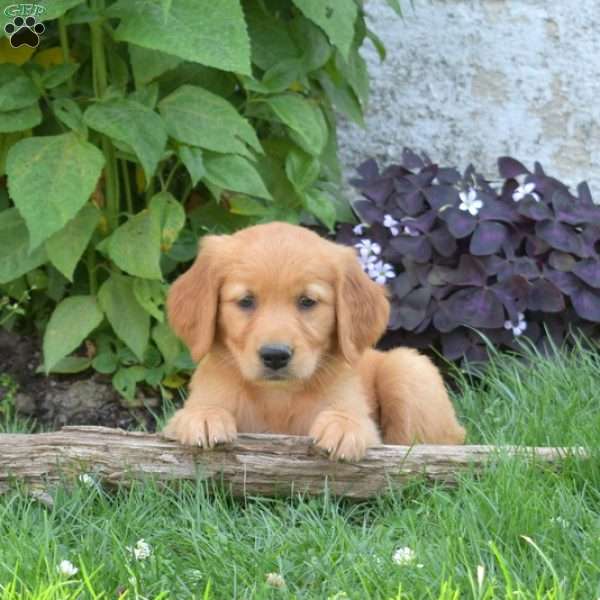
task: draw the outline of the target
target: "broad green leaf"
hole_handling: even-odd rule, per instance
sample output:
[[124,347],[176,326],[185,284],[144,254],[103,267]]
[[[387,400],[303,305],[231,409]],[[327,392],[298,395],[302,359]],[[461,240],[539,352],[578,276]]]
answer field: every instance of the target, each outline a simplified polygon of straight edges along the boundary
[[53,235],[46,243],[46,250],[50,261],[66,278],[72,281],[74,269],[84,252],[101,217],[100,211],[92,204],[88,203],[81,210],[63,229]]
[[190,175],[193,187],[205,176],[206,172],[204,165],[202,150],[193,146],[181,145],[178,149],[178,154]]
[[250,46],[243,13],[239,0],[168,0],[120,0],[107,11],[109,16],[122,19],[114,35],[117,40],[129,42],[144,47],[162,51],[189,61],[196,62],[223,70],[244,74],[250,74]]
[[325,119],[319,107],[312,102],[295,94],[283,94],[266,99],[266,101],[278,118],[282,122],[290,129],[292,138],[308,153],[317,156],[321,153],[327,141],[328,131]]
[[[8,152],[13,145],[22,139],[30,136],[30,132],[18,131],[20,132],[15,132],[0,134],[0,175],[5,175],[5,165]],[[0,189],[0,210],[7,208],[11,205],[6,187]],[[41,112],[40,114],[40,120],[41,118]]]
[[166,323],[159,323],[152,329],[152,337],[163,357],[165,362],[168,366],[172,366],[175,361],[178,357],[181,351],[181,344],[170,328]]
[[27,107],[10,111],[0,112],[0,133],[7,133],[28,130],[40,124],[42,120],[42,113],[37,103]]
[[6,63],[8,64],[0,64],[0,112],[11,111],[28,107],[37,102],[40,96],[40,92],[27,74],[19,67],[15,65]]
[[245,143],[260,153],[262,148],[251,125],[241,116],[231,104],[221,97],[197,86],[184,85],[161,101],[159,105],[159,110],[165,121],[169,134],[181,142],[222,153],[248,154]]
[[27,138],[16,143],[9,152],[6,165],[9,192],[17,208],[25,220],[30,234],[30,247],[34,249],[56,232],[63,228],[78,212],[86,202],[94,190],[104,164],[104,157],[100,150],[90,143],[81,139],[75,133],[67,133],[63,135]]
[[106,252],[118,267],[129,274],[148,279],[162,279],[160,264],[161,231],[159,217],[147,209],[132,216],[115,230],[110,237],[104,241],[101,250]]
[[153,197],[150,202],[150,210],[158,219],[160,224],[161,238],[161,250],[165,252],[171,249],[185,223],[186,217],[182,204],[175,199],[173,195],[168,192],[160,192]]
[[287,21],[282,18],[277,18],[271,13],[265,10],[260,2],[251,1],[245,4],[244,9],[249,34],[252,53],[252,62],[265,72],[279,62],[299,58],[301,54],[300,48],[296,44],[290,35]]
[[328,61],[334,49],[330,44],[326,36],[321,29],[312,22],[299,15],[291,23],[291,33],[296,43],[303,49],[302,58],[306,71],[309,72],[322,68]]
[[0,284],[7,283],[47,262],[45,248],[40,247],[30,253],[29,248],[29,236],[25,222],[14,207],[0,212]]
[[42,75],[41,79],[43,86],[47,89],[52,89],[67,81],[79,68],[79,64],[75,63],[62,63],[64,64],[53,65]]
[[157,165],[162,156],[166,146],[167,136],[165,126],[160,116],[150,108],[132,100],[126,99],[115,99],[110,101],[92,104],[84,113],[84,120],[88,126],[114,139],[124,143],[131,147],[140,161],[144,170],[147,183],[151,180]]
[[115,372],[119,364],[118,357],[115,353],[110,350],[104,350],[96,355],[90,365],[97,371],[104,374],[110,374]]
[[241,195],[237,195],[229,198],[230,211],[234,214],[249,216],[262,216],[270,213],[270,208],[260,201]]
[[149,337],[150,318],[148,314],[136,299],[133,290],[133,279],[114,273],[101,287],[98,294],[98,300],[109,322],[117,336],[132,350],[139,360],[143,360],[143,356],[147,346]]
[[63,358],[78,347],[86,338],[102,321],[103,315],[94,296],[71,296],[63,300],[55,309],[51,316],[45,331],[43,343],[44,363],[46,372],[48,372]]
[[89,368],[92,364],[92,359],[82,356],[66,356],[62,359],[50,369],[50,372],[57,374],[74,374],[82,372]]
[[344,79],[340,77],[333,78],[326,71],[319,74],[319,81],[322,87],[335,108],[341,113],[351,119],[359,125],[364,127],[364,122],[361,104],[353,91]]
[[314,215],[332,231],[335,224],[336,212],[335,205],[330,197],[325,193],[315,188],[314,188],[305,192],[305,205],[308,211]]
[[342,53],[346,58],[349,54],[354,35],[354,25],[357,15],[357,7],[354,0],[293,0],[294,3],[306,17],[321,27],[328,37],[332,44],[339,48]]
[[271,195],[266,188],[260,176],[253,165],[246,159],[240,156],[232,155],[221,155],[211,154],[206,156],[205,160],[206,174],[206,180],[214,185],[224,189],[247,194],[267,199],[271,199]]
[[123,367],[118,370],[112,379],[113,386],[124,398],[130,402],[134,401],[137,382],[138,383],[143,381],[146,375],[146,368],[142,366],[134,366],[130,367]]
[[345,79],[359,99],[362,106],[366,107],[369,95],[369,77],[366,62],[359,53],[358,48],[352,48],[347,61],[342,57],[340,53],[336,53],[335,64],[337,70],[343,77],[339,79]]
[[52,101],[52,109],[57,119],[59,120],[71,130],[80,131],[84,133],[84,137],[87,137],[87,128],[83,119],[83,114],[78,104],[70,98],[64,97]]
[[146,48],[133,44],[129,44],[129,54],[134,78],[137,87],[148,84],[156,78],[179,65],[183,61],[179,57],[157,50]]
[[312,185],[319,175],[320,169],[320,163],[317,159],[301,151],[293,150],[288,155],[286,159],[285,168],[286,173],[289,179],[297,190],[301,192]]
[[168,286],[160,281],[136,278],[133,283],[133,290],[135,297],[138,302],[144,309],[148,313],[160,322],[163,322],[164,316],[163,307],[165,303]]
[[158,100],[159,92],[159,88],[157,83],[150,83],[152,84],[139,86],[136,90],[129,95],[129,99],[139,103],[151,109],[155,108]]

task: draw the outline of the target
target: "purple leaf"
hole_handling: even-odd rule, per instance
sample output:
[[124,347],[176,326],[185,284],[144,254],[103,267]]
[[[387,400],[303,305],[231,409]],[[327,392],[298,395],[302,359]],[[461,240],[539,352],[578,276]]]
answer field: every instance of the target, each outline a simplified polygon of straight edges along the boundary
[[552,281],[544,278],[539,278],[531,284],[529,296],[529,309],[537,311],[549,312],[549,313],[562,311],[565,307],[565,301],[562,293]]
[[424,168],[424,163],[422,159],[414,152],[408,148],[404,148],[402,152],[402,165],[406,168],[412,170],[418,170]]
[[358,200],[353,206],[354,210],[360,217],[362,221],[368,224],[372,224],[383,220],[383,211],[375,206],[371,203],[367,201],[363,200]]
[[470,242],[470,252],[474,255],[479,256],[483,256],[495,254],[503,244],[507,237],[507,230],[505,226],[500,223],[493,221],[487,221],[479,224],[476,228]]
[[442,333],[447,333],[459,327],[460,323],[454,315],[446,309],[443,302],[439,302],[438,309],[433,316],[433,323],[435,328]]
[[570,226],[553,220],[546,220],[536,223],[535,229],[536,233],[539,237],[553,248],[581,256],[587,255],[581,236]]
[[589,223],[598,223],[600,220],[600,207],[594,206],[581,205],[576,198],[569,194],[560,191],[555,193],[552,198],[552,203],[557,220],[573,225],[579,225]]
[[590,189],[586,181],[582,181],[577,187],[578,197],[580,202],[585,205],[593,206],[594,203]]
[[435,250],[441,255],[445,257],[453,256],[457,248],[456,240],[450,233],[445,226],[441,226],[430,232],[428,237]]
[[553,216],[552,212],[547,204],[537,201],[533,197],[528,197],[518,202],[518,213],[526,217],[535,221],[538,221],[546,219],[551,219]]
[[425,236],[421,235],[416,237],[401,234],[391,240],[389,244],[398,258],[405,256],[411,257],[417,262],[423,263],[428,261],[431,259],[432,251],[431,245]]
[[488,201],[484,201],[484,205],[478,215],[480,221],[486,221],[490,220],[497,221],[502,221],[508,223],[513,223],[519,219],[515,206],[511,204],[508,204],[500,200],[491,199]]
[[441,336],[442,350],[445,357],[450,360],[455,360],[463,356],[471,344],[472,343],[467,330],[463,328],[458,328]]
[[571,271],[575,265],[576,261],[574,257],[570,254],[558,251],[553,251],[549,254],[548,261],[549,265],[555,269],[559,271]]
[[600,288],[600,262],[595,259],[587,259],[580,261],[572,268],[572,272],[583,281],[590,286],[594,288]]
[[437,179],[442,184],[448,184],[453,186],[460,181],[460,175],[457,169],[453,168],[438,168]]
[[600,293],[596,290],[585,285],[586,284],[581,284],[580,290],[570,298],[576,312],[580,317],[596,323],[600,322]]
[[528,300],[530,289],[529,284],[525,278],[519,275],[515,275],[495,284],[492,288],[497,297],[508,311],[510,316],[514,319],[519,312],[524,312],[528,305]]
[[436,185],[426,188],[423,192],[430,206],[437,210],[443,206],[448,205],[456,205],[459,200],[458,190],[452,186],[448,185]]
[[444,306],[448,313],[455,315],[457,320],[466,325],[476,328],[495,328],[502,327],[504,323],[504,310],[502,304],[491,289],[485,288],[480,288],[470,287],[453,293],[445,302],[439,304]]
[[528,169],[520,162],[512,158],[506,156],[498,158],[498,169],[500,174],[503,178],[508,179],[514,178],[520,175],[529,173]]
[[404,271],[391,280],[390,286],[395,297],[399,300],[403,298],[418,285],[418,278],[410,271]]
[[357,170],[362,179],[368,181],[375,178],[379,176],[379,169],[376,160],[372,159],[368,159],[359,166]]
[[572,273],[566,272],[556,271],[549,268],[544,268],[543,276],[554,284],[559,290],[570,297],[576,294],[580,290],[581,282]]
[[428,305],[431,298],[431,290],[427,287],[421,287],[411,292],[399,302],[399,312],[397,320],[398,326],[409,331],[413,330],[422,322],[426,315]]
[[475,228],[478,222],[476,218],[470,215],[466,211],[461,211],[456,208],[450,208],[442,212],[442,218],[446,221],[450,233],[456,238],[461,239],[471,234]]
[[487,274],[480,260],[464,253],[460,258],[458,268],[447,275],[447,282],[456,285],[478,286],[482,287],[486,284],[487,278]]

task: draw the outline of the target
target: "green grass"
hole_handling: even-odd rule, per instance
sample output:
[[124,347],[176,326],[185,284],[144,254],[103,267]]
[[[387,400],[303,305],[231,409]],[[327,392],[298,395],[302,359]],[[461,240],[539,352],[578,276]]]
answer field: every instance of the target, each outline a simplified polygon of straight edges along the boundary
[[[51,510],[19,491],[0,497],[0,595],[1,599],[152,598],[229,598],[394,599],[571,599],[594,600],[600,597],[600,461],[596,450],[589,461],[568,460],[560,471],[502,458],[481,477],[465,474],[456,488],[432,487],[419,482],[375,500],[359,504],[327,497],[278,500],[260,498],[234,500],[221,491],[209,495],[206,485],[192,483],[164,490],[149,483],[114,492],[81,483],[74,490],[57,489]],[[454,398],[472,443],[597,446],[600,433],[600,355],[581,346],[552,360],[530,355],[527,363],[507,356],[497,357],[482,375],[455,374],[459,388]],[[396,548],[411,547],[416,559],[401,566],[391,560]],[[152,555],[137,561],[129,550],[142,538],[151,546]],[[69,579],[59,576],[56,565],[68,558],[80,571]],[[281,590],[266,585],[266,573],[281,573],[287,585]],[[477,566],[485,569],[481,586],[477,580]]]

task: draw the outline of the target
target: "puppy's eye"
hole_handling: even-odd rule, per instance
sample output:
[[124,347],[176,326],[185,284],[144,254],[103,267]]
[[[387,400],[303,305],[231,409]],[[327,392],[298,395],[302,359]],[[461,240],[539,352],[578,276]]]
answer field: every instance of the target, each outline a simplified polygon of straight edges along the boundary
[[309,309],[316,305],[317,301],[313,299],[306,296],[301,296],[298,300],[298,307],[301,309]]
[[237,303],[239,307],[245,310],[249,310],[255,308],[256,304],[256,300],[253,295],[248,295],[238,300],[238,302]]

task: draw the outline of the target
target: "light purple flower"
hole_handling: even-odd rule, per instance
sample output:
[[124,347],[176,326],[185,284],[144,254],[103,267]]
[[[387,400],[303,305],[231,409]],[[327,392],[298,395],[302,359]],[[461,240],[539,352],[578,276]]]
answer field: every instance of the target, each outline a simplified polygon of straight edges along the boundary
[[459,210],[468,211],[472,216],[476,216],[481,208],[483,207],[483,202],[477,198],[477,193],[475,189],[471,188],[466,192],[463,191],[459,193],[459,195],[461,202],[459,206]]
[[399,232],[398,225],[400,224],[389,214],[385,214],[383,222],[384,227],[388,228],[393,236],[397,236]]
[[527,328],[527,323],[523,313],[518,313],[518,321],[516,325],[510,320],[505,321],[504,326],[505,330],[512,330],[513,334],[517,337],[521,335]]

